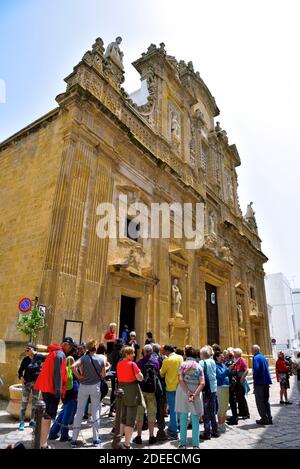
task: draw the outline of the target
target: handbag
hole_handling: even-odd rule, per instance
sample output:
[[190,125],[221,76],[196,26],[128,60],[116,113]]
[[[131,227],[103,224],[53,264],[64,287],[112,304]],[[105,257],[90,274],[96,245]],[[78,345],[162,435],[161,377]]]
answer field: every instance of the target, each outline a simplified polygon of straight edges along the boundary
[[106,395],[108,394],[108,389],[109,391],[108,385],[105,379],[104,380],[98,372],[92,359],[91,355],[89,355],[89,357],[96,373],[97,375],[100,379],[100,387],[101,395],[100,400],[103,400]]
[[244,390],[245,390],[245,394],[248,394],[250,390],[250,388],[247,378],[245,378],[243,382]]

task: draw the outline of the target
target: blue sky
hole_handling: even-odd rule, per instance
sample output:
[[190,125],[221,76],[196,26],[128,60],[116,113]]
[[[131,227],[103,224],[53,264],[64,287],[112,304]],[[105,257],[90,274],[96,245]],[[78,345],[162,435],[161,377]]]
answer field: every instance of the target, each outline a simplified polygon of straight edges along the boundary
[[299,182],[300,154],[298,109],[300,105],[300,72],[299,57],[300,29],[298,23],[300,8],[298,0],[281,1],[199,0],[133,0],[105,2],[101,0],[0,0],[0,79],[6,82],[6,103],[0,105],[0,142],[56,106],[55,96],[65,90],[64,79],[93,43],[96,37],[102,37],[106,45],[118,35],[123,37],[122,47],[125,63],[127,92],[139,87],[139,76],[130,64],[152,43],[164,42],[168,53],[186,61],[192,60],[214,96],[221,111],[220,120],[222,127],[227,130],[230,142],[237,145],[242,161],[239,171],[239,190],[241,206],[245,213],[247,203],[253,200],[264,251],[270,260],[265,267],[267,273],[282,271],[289,279],[293,278],[296,286],[300,286],[300,257],[297,250],[300,228],[298,209],[300,197]]

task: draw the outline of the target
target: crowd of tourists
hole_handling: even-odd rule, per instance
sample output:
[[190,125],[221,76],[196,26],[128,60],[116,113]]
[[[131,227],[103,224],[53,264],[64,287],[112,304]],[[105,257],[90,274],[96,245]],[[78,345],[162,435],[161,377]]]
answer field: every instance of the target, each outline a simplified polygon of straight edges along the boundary
[[[192,448],[198,448],[201,441],[219,437],[226,431],[227,425],[238,425],[240,419],[249,419],[250,415],[246,397],[250,389],[247,378],[249,370],[240,348],[228,348],[222,351],[218,344],[208,345],[198,349],[188,345],[181,349],[169,344],[161,345],[156,343],[150,330],[141,349],[135,333],[125,325],[118,339],[116,332],[116,323],[111,323],[102,343],[93,340],[77,345],[71,337],[65,337],[61,345],[55,344],[49,345],[47,357],[37,352],[34,344],[28,344],[18,373],[23,385],[23,395],[19,427],[20,432],[25,429],[25,416],[30,394],[32,394],[32,410],[29,425],[35,427],[35,408],[39,397],[43,399],[45,406],[42,422],[41,437],[41,449],[49,448],[49,440],[69,441],[72,447],[77,447],[83,420],[89,419],[92,425],[93,445],[101,446],[101,408],[110,386],[110,408],[108,416],[111,420],[113,434],[115,430],[116,402],[120,407],[120,435],[123,439],[123,449],[130,449],[132,444],[143,445],[142,431],[148,429],[149,434],[148,445],[156,444],[155,426],[163,421],[161,439],[179,440],[178,448],[187,448],[187,429],[192,428]],[[253,381],[256,404],[260,419],[256,421],[257,425],[273,425],[269,399],[269,388],[272,383],[268,363],[257,345],[253,345]],[[276,365],[276,376],[280,386],[280,404],[291,404],[287,396],[290,375],[293,371],[297,376],[298,388],[300,393],[300,353],[294,363],[285,359],[284,354],[280,352]],[[203,421],[203,429],[200,433],[200,425]],[[168,422],[165,430],[164,417]],[[61,399],[63,404],[58,413]],[[231,415],[226,416],[230,407]],[[132,440],[135,428],[137,433]],[[120,398],[116,399],[117,390]]]

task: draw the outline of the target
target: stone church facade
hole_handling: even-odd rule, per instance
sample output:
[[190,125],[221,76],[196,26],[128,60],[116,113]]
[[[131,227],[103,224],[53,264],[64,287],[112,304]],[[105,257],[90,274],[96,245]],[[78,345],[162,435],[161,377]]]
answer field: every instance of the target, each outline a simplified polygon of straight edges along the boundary
[[[109,323],[116,322],[120,328],[125,323],[136,330],[139,341],[143,343],[146,331],[151,330],[159,343],[173,342],[181,346],[188,342],[197,346],[217,342],[223,347],[239,346],[249,355],[252,343],[258,343],[266,355],[271,352],[265,291],[263,264],[268,260],[262,252],[252,205],[248,206],[246,216],[242,214],[238,199],[236,167],[241,164],[236,145],[229,145],[227,134],[215,120],[219,113],[215,100],[191,62],[178,61],[167,53],[163,43],[158,47],[152,44],[133,65],[141,76],[141,91],[129,96],[123,88],[124,72],[119,39],[105,48],[99,37],[66,80],[67,90],[56,98],[58,107],[2,143],[0,147],[1,212],[0,249],[0,287],[2,294],[0,310],[0,338],[6,342],[6,364],[0,364],[0,373],[14,381],[16,363],[27,338],[16,331],[19,299],[24,296],[38,297],[40,304],[46,305],[46,321],[48,326],[39,336],[39,343],[60,342],[64,333],[65,321],[82,321],[83,340],[93,336],[101,339]],[[98,220],[97,207],[102,203],[119,204],[119,194],[126,195],[129,203],[203,203],[205,208],[204,245],[198,249],[186,249],[183,240],[176,238],[139,239],[128,236],[112,239],[98,237],[96,228]],[[172,286],[176,278],[181,295],[180,318],[175,318],[172,312]]]

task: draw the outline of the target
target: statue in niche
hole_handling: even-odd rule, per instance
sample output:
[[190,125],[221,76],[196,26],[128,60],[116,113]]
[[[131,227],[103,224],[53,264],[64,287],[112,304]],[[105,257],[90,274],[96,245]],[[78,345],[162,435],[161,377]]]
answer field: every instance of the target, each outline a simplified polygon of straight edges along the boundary
[[117,37],[115,41],[109,44],[105,53],[105,59],[109,58],[117,65],[123,70],[124,69],[123,62],[123,58],[124,54],[123,53],[120,49],[119,44],[121,44],[122,40],[122,38],[121,37]]
[[195,166],[196,144],[195,130],[193,125],[191,125],[191,132],[190,149],[190,161],[193,166]]
[[179,117],[177,113],[173,111],[171,114],[171,138],[179,141],[180,139],[180,128]]
[[242,325],[244,320],[243,319],[243,312],[241,304],[237,304],[237,306],[238,318],[240,327]]
[[172,317],[181,319],[184,317],[183,316],[180,312],[181,304],[182,300],[182,296],[178,286],[178,280],[179,279],[175,278],[172,285]]
[[227,177],[227,186],[228,196],[228,200],[231,205],[233,205],[234,201],[233,187],[231,177],[229,174]]
[[215,216],[214,212],[211,211],[209,214],[209,234],[215,235],[216,234],[215,227]]

